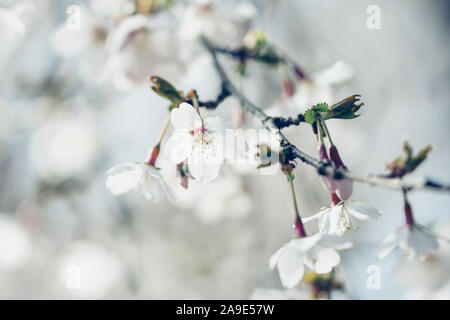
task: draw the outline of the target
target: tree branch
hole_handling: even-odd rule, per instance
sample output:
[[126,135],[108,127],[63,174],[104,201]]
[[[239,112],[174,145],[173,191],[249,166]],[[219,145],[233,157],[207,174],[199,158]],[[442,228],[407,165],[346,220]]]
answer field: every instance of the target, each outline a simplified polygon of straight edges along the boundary
[[245,110],[261,120],[262,125],[268,130],[277,129],[279,133],[281,141],[280,142],[285,154],[289,160],[293,160],[298,159],[316,169],[318,174],[336,179],[348,179],[373,185],[392,189],[401,190],[425,189],[450,192],[450,185],[446,184],[441,184],[427,178],[421,178],[415,181],[407,182],[402,179],[396,178],[388,178],[380,175],[355,173],[350,171],[336,168],[329,163],[325,163],[303,152],[289,141],[277,125],[274,117],[270,117],[261,109],[254,104],[244,95],[238,90],[230,80],[219,61],[215,49],[208,39],[202,36],[202,42],[212,57],[214,66],[222,82],[222,86],[227,89],[230,94],[240,101]]

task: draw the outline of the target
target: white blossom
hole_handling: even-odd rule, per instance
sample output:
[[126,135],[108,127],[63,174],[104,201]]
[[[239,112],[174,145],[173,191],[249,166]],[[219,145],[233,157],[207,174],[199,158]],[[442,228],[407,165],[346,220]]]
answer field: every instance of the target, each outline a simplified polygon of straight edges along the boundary
[[319,223],[318,225],[320,233],[330,235],[342,236],[347,230],[358,230],[359,226],[358,225],[357,220],[362,220],[375,219],[381,216],[381,212],[371,205],[363,202],[344,201],[334,206],[326,208],[314,215],[303,219],[305,223],[313,220],[318,219]]
[[59,180],[75,176],[80,174],[90,166],[96,159],[99,149],[98,129],[97,129],[94,117],[89,111],[79,113],[58,112],[45,121],[40,128],[33,136],[31,140],[29,158],[37,173],[41,178]]
[[32,247],[31,242],[27,233],[27,230],[13,219],[11,214],[4,213],[0,213],[0,271],[10,271],[25,265],[32,252]]
[[338,245],[328,243],[322,238],[322,234],[318,233],[312,236],[294,239],[290,241],[278,250],[270,259],[269,265],[271,269],[277,267],[282,284],[285,288],[291,288],[297,285],[303,277],[306,269],[319,274],[327,273],[340,263],[340,257],[336,250],[347,249],[351,247],[351,243],[345,243]]
[[78,298],[92,299],[103,297],[109,293],[124,280],[123,277],[124,267],[119,256],[114,252],[94,242],[88,241],[77,241],[65,248],[64,252],[56,261],[55,266],[56,276],[60,286],[64,288],[71,295]]
[[163,71],[166,76],[170,76],[170,69],[173,74],[179,74],[180,68],[177,68],[177,58],[175,54],[178,51],[177,44],[170,32],[170,21],[163,17],[150,17],[145,15],[137,14],[121,20],[116,27],[112,29],[107,38],[105,44],[107,55],[105,71],[105,77],[110,78],[115,88],[122,90],[130,90],[141,86],[148,78],[149,74],[157,74]]
[[292,98],[296,105],[302,111],[320,102],[325,102],[330,103],[334,101],[333,90],[334,92],[333,85],[334,86],[349,80],[353,77],[353,71],[349,65],[342,61],[338,61],[326,69],[325,69],[313,74],[308,78],[300,82],[297,87],[295,95]]
[[222,141],[222,136],[220,132],[220,120],[216,117],[212,117],[206,118],[203,122],[200,116],[190,104],[186,103],[181,103],[179,107],[171,110],[171,123],[176,129],[167,142],[167,147],[170,148],[170,155],[171,159],[174,164],[181,163],[188,158],[189,171],[195,179],[204,182],[211,181],[218,177],[223,158]]
[[408,259],[413,260],[417,259],[423,261],[428,257],[429,253],[437,249],[438,247],[438,238],[434,233],[423,226],[416,224],[411,225],[406,225],[399,228],[385,238],[381,249],[378,254],[378,259],[383,259],[391,253],[396,247],[400,248]]
[[139,189],[145,198],[153,201],[157,203],[162,201],[165,193],[167,193],[170,199],[176,202],[177,198],[171,187],[166,183],[158,169],[146,163],[126,163],[111,168],[107,172],[106,186],[112,194],[117,195],[123,194],[135,189]]

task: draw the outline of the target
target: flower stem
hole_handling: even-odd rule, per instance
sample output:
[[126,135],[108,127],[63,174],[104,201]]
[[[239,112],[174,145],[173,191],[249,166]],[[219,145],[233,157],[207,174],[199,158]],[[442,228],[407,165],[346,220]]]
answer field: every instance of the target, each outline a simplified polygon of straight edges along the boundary
[[158,155],[159,157],[160,146],[165,135],[168,129],[170,122],[170,115],[169,115],[164,123],[164,124],[159,137],[156,144],[153,148],[148,160],[148,164],[151,166],[155,166]]
[[320,145],[324,145],[323,144],[322,127],[319,116],[317,117],[316,118],[317,132],[318,140]]
[[329,131],[325,122],[319,114],[317,114],[317,118],[318,118],[321,125],[324,130],[325,134],[329,140],[330,146],[334,146],[334,144],[331,138]]
[[411,206],[407,198],[407,192],[404,188],[403,190],[404,206],[404,211],[406,223],[409,226],[413,226],[414,224],[414,219]]
[[294,228],[297,236],[300,237],[306,237],[307,235],[304,228],[299,212],[294,185],[293,181],[294,179],[288,176],[289,183],[290,185],[291,193],[293,200],[295,212]]

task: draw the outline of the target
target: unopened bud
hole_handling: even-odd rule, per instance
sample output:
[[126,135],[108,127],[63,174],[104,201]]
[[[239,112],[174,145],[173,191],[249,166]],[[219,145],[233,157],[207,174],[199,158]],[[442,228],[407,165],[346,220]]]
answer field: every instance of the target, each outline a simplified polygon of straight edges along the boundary
[[[336,193],[338,197],[342,200],[348,200],[352,194],[353,188],[353,181],[348,179],[338,179],[340,180],[335,180],[336,188]],[[333,163],[335,164],[336,168],[341,169],[347,170],[347,168],[344,164],[335,145],[331,145],[329,149],[330,158]]]
[[[320,175],[322,176],[319,177],[321,182],[325,189],[329,191],[330,193],[334,193],[336,190],[336,185],[335,180],[329,177]],[[329,162],[329,159],[324,144],[320,143],[319,142],[318,151],[320,160],[324,162]]]
[[337,196],[342,200],[348,200],[352,194],[353,188],[353,181],[348,179],[342,179],[338,180],[335,180],[336,192]]

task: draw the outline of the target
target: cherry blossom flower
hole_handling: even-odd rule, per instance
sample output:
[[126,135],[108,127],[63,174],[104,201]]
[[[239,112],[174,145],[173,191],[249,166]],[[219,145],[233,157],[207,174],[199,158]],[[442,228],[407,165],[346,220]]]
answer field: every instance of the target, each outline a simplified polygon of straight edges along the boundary
[[176,129],[167,142],[167,147],[171,150],[170,158],[175,165],[188,159],[189,172],[195,179],[204,182],[208,182],[213,180],[218,177],[221,164],[223,159],[222,140],[222,136],[220,132],[220,120],[216,117],[208,117],[203,121],[200,116],[190,104],[186,103],[181,103],[179,107],[171,110],[171,123]]
[[135,189],[139,189],[145,198],[156,203],[161,202],[166,192],[170,199],[176,202],[177,198],[171,187],[165,182],[162,175],[158,169],[146,163],[126,163],[111,168],[107,172],[108,177],[106,181],[106,186],[112,194],[117,195],[123,194]]
[[268,115],[273,116],[295,116],[300,112],[304,112],[312,106],[317,104],[319,102],[333,103],[335,100],[334,87],[338,85],[346,82],[353,77],[353,70],[346,62],[338,61],[332,65],[325,69],[312,74],[309,76],[299,81],[295,88],[295,94],[291,97],[286,96],[282,102],[277,102],[269,108],[265,110]]
[[[202,34],[210,38],[214,37],[217,41],[229,43],[235,41],[239,41],[244,35],[248,29],[250,20],[255,16],[257,12],[255,6],[249,2],[231,2],[213,0],[191,1],[191,5],[187,6],[182,10],[179,18],[181,23],[179,35],[181,40],[191,46],[195,39]],[[222,36],[216,37],[217,33]]]
[[415,223],[411,225],[407,224],[399,228],[394,232],[387,236],[383,242],[382,248],[378,254],[378,259],[383,259],[391,253],[396,247],[400,248],[410,261],[416,259],[423,261],[428,257],[429,253],[437,249],[438,247],[437,236],[432,231],[421,225]]
[[297,238],[290,241],[278,250],[270,259],[269,265],[271,269],[277,267],[283,287],[291,288],[297,285],[302,279],[307,269],[319,274],[328,273],[340,263],[340,256],[336,251],[350,248],[352,244],[348,242],[337,245],[330,243],[319,233],[312,236]]
[[165,17],[156,17],[139,14],[122,19],[111,31],[108,35],[105,45],[107,56],[105,71],[105,77],[110,78],[115,88],[122,90],[129,90],[134,89],[142,85],[148,78],[149,74],[157,74],[163,72],[167,76],[179,74],[181,69],[177,67],[177,57],[173,53],[178,51],[177,43],[170,32],[171,20]]
[[296,105],[299,111],[303,111],[320,101],[325,102],[330,102],[334,101],[333,88],[334,86],[347,81],[353,77],[353,70],[348,64],[342,61],[338,61],[326,69],[325,69],[315,73],[301,81],[297,87],[295,95],[292,98]]
[[302,219],[305,223],[313,220],[318,219],[319,223],[318,225],[320,233],[330,235],[341,236],[348,230],[358,230],[359,226],[358,225],[357,220],[362,220],[375,219],[381,216],[381,212],[371,205],[363,202],[343,201],[338,204],[324,209],[312,216]]

